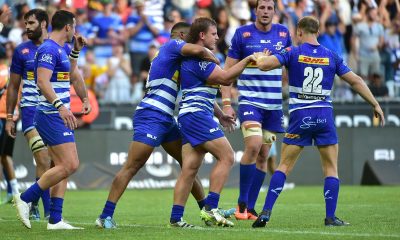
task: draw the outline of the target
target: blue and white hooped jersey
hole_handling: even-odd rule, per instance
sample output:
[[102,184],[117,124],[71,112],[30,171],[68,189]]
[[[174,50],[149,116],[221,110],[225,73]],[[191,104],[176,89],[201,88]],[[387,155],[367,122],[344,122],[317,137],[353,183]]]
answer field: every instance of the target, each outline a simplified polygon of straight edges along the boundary
[[279,62],[287,68],[289,72],[289,90],[290,94],[289,105],[289,113],[299,109],[321,107],[328,107],[332,108],[332,100],[330,96],[334,80],[335,74],[341,76],[351,71],[345,64],[342,58],[330,50],[320,45],[314,45],[307,43],[305,43],[297,47],[292,47],[284,49],[281,53],[274,55],[278,58]]
[[10,69],[10,72],[20,75],[22,79],[23,84],[22,93],[20,104],[21,107],[36,106],[38,101],[38,97],[39,95],[36,87],[34,73],[34,65],[35,57],[38,47],[31,41],[26,41],[17,46],[14,52]]
[[[66,44],[62,47],[54,41],[50,39],[48,39],[38,48],[35,60],[35,69],[34,74],[35,78],[35,82],[37,85],[37,69],[40,67],[48,69],[53,72],[51,77],[50,82],[57,96],[69,110],[70,106],[70,61],[68,56],[71,50],[71,46],[68,44]],[[39,96],[39,101],[36,109],[43,112],[47,114],[58,113],[58,111],[43,95],[38,88]]]
[[179,82],[178,84],[180,66],[182,57],[181,50],[185,43],[184,41],[174,39],[166,43],[162,46],[151,64],[146,85],[146,94],[136,109],[150,109],[163,112],[173,116],[178,91]]
[[[269,71],[261,71],[253,64],[249,64],[238,78],[238,89],[240,94],[239,99],[239,104],[245,104],[268,110],[282,110],[282,69],[276,69]],[[289,32],[287,28],[280,24],[272,24],[271,30],[267,32],[259,31],[254,24],[249,25],[243,26],[237,29],[232,39],[232,45],[229,49],[228,54],[229,57],[240,60],[256,52],[261,52],[267,49],[272,52],[272,54],[278,53],[283,49],[290,46],[292,44]]]
[[180,103],[179,116],[180,117],[188,113],[203,111],[207,114],[213,115],[214,111],[214,104],[216,96],[220,87],[219,85],[213,85],[207,84],[207,80],[216,66],[216,64],[212,62],[205,61],[195,58],[186,58],[182,61],[181,70],[181,81],[182,99]]

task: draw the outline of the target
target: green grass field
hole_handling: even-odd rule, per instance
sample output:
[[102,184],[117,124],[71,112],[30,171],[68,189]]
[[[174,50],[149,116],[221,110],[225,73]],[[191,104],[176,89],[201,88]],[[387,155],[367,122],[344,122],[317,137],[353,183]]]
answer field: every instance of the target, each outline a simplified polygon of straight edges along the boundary
[[[63,217],[72,223],[85,228],[85,230],[63,231],[46,231],[46,221],[34,222],[30,230],[25,228],[16,218],[15,209],[9,204],[0,206],[0,239],[136,239],[236,239],[359,239],[400,239],[400,187],[373,187],[343,186],[341,189],[337,214],[341,218],[351,223],[350,227],[328,228],[323,226],[324,210],[324,202],[322,194],[322,187],[305,187],[301,186],[283,192],[274,209],[271,221],[265,229],[251,229],[252,221],[239,221],[234,220],[235,228],[205,227],[199,230],[189,229],[172,229],[167,227],[171,208],[173,190],[127,190],[118,204],[114,217],[118,225],[118,229],[112,230],[97,229],[94,225],[95,218],[100,214],[105,202],[108,192],[104,191],[68,191],[66,197]],[[184,218],[190,223],[200,226],[204,226],[199,217],[199,210],[195,201],[191,196],[187,205]],[[238,189],[225,189],[221,198],[220,207],[227,208],[234,207],[237,197]],[[257,207],[258,210],[263,206],[265,191],[260,196]]]

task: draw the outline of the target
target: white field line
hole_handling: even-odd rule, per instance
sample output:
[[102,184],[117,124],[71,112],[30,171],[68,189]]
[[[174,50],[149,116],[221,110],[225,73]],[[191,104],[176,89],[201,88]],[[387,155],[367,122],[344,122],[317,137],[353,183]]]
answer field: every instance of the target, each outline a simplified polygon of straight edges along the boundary
[[[274,233],[292,235],[300,235],[298,234],[306,235],[310,235],[333,236],[347,236],[375,238],[381,237],[388,238],[400,238],[400,234],[385,234],[363,233],[340,233],[336,232],[314,231],[310,231],[288,230],[283,230],[266,228],[262,229],[254,229],[250,228],[246,229],[240,228],[241,229],[233,228],[211,227],[201,227],[194,229],[181,229],[184,231],[222,231],[241,232],[246,231],[250,233],[253,232],[257,232]],[[117,227],[130,227],[151,228],[160,229],[160,225],[153,225],[131,224],[118,224]],[[93,226],[95,229],[95,224],[93,220],[93,223],[83,222],[70,222],[71,224]],[[14,222],[20,220],[8,220],[0,219],[0,222]],[[343,228],[351,228],[351,226],[346,227],[340,227]],[[44,223],[48,221],[38,221]],[[118,231],[118,229],[114,229],[113,231]]]

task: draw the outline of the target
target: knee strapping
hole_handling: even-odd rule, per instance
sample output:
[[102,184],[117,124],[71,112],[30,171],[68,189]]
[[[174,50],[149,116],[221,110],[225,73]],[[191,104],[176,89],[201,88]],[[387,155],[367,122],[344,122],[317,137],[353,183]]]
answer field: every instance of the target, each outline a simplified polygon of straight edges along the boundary
[[274,142],[275,142],[277,138],[276,139],[276,134],[267,130],[263,130],[262,137],[263,135],[263,144],[270,144],[270,145]]
[[263,136],[261,126],[261,124],[257,122],[248,122],[250,123],[243,124],[241,130],[242,128],[242,131],[244,138],[251,136]]
[[46,147],[41,137],[39,136],[33,136],[29,141],[29,146],[33,154],[34,153],[35,153],[42,150],[46,149]]

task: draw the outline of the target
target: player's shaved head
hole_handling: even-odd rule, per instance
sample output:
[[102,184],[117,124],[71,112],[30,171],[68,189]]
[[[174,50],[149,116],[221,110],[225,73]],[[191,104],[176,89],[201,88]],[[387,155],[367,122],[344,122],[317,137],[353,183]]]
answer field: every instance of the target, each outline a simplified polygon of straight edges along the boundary
[[183,30],[189,29],[191,25],[185,22],[179,22],[177,23],[172,27],[171,31],[171,35],[175,33],[173,32],[179,32]]
[[302,18],[301,18],[298,23],[297,27],[306,33],[317,34],[319,30],[319,20],[312,16],[307,16]]

